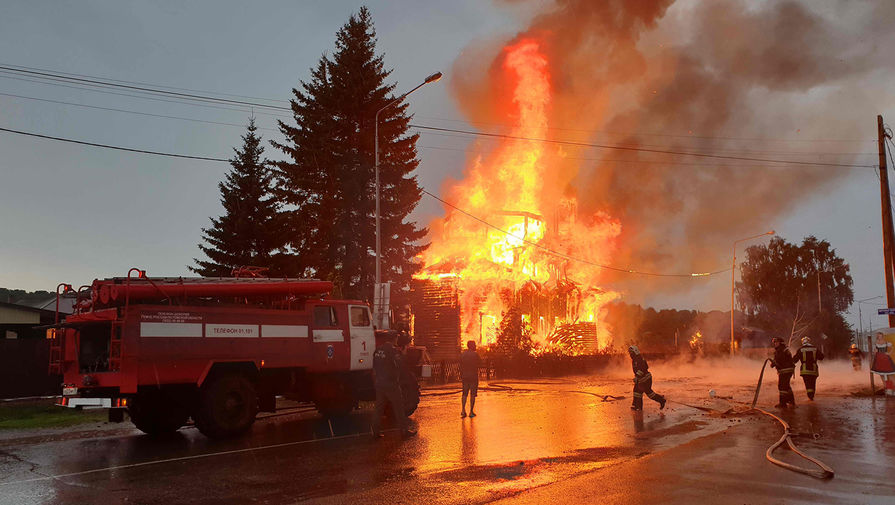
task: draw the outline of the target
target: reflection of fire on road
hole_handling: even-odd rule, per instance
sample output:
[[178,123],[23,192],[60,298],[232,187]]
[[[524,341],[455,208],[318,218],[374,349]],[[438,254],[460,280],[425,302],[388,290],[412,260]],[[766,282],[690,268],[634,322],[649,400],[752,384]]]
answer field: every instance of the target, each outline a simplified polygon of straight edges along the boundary
[[608,263],[622,227],[607,214],[580,215],[573,189],[560,186],[555,175],[564,153],[555,145],[520,138],[549,139],[548,116],[551,98],[551,80],[546,59],[537,41],[525,38],[505,48],[500,78],[511,84],[511,96],[494,98],[507,102],[500,105],[507,112],[502,121],[516,123],[507,137],[486,154],[476,156],[467,168],[465,178],[447,189],[449,203],[481,220],[477,220],[454,209],[430,224],[432,244],[421,258],[424,268],[414,281],[414,331],[418,342],[438,352],[438,344],[453,347],[445,356],[455,354],[460,341],[472,339],[483,345],[496,343],[499,328],[506,317],[519,317],[541,350],[555,345],[573,354],[595,351],[610,344],[610,334],[604,322],[606,304],[620,295],[600,288],[600,267],[595,265]]

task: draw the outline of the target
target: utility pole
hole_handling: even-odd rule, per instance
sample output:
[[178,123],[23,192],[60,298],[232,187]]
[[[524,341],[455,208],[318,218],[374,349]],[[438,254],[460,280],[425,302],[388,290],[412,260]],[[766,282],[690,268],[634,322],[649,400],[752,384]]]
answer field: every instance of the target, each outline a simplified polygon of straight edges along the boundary
[[861,346],[863,345],[863,324],[861,308],[860,304],[858,304],[859,312],[859,327],[858,332],[859,330],[858,338],[856,338],[856,342]]
[[[881,193],[881,205],[884,255],[884,267],[885,273],[887,306],[895,309],[895,287],[893,287],[893,222],[886,160],[885,143],[887,136],[884,129],[882,116],[878,114],[878,140],[879,162],[879,174]],[[895,327],[895,314],[888,315],[889,327]]]
[[815,264],[817,273],[817,281],[818,303],[818,314],[820,315],[822,312],[821,295],[820,272],[820,263],[818,259],[816,249],[814,253]]

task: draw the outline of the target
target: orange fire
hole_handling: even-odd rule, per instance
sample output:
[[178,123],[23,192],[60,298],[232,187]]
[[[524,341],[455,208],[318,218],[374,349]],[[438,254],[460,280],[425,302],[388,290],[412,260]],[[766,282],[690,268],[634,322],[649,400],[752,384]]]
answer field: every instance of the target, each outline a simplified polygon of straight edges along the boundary
[[[533,341],[544,343],[557,328],[567,323],[591,323],[601,349],[610,343],[610,334],[603,320],[607,304],[620,294],[599,288],[601,269],[597,264],[608,264],[622,226],[605,213],[580,216],[575,197],[565,188],[557,188],[555,163],[564,155],[554,144],[530,140],[506,139],[486,154],[477,156],[467,168],[464,179],[447,189],[451,204],[483,220],[486,224],[454,210],[430,224],[432,242],[421,258],[425,267],[417,278],[439,281],[449,277],[458,283],[462,340],[473,339],[485,345],[496,342],[498,326],[512,304],[528,299],[527,307],[519,307],[523,321],[531,326]],[[508,131],[508,136],[542,140],[549,137],[548,120],[551,102],[551,81],[547,61],[537,40],[525,39],[505,48],[502,70],[513,87],[510,103],[505,104],[510,113],[501,121],[519,124]]]

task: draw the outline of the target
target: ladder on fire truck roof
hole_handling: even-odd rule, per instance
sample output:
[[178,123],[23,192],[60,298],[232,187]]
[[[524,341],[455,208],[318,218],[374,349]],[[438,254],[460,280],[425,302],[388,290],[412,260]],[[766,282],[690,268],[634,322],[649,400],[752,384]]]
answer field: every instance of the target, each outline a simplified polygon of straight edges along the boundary
[[62,366],[63,362],[62,357],[62,349],[61,338],[57,333],[57,328],[51,328],[48,331],[51,336],[49,339],[49,360],[48,375],[60,375],[63,373]]

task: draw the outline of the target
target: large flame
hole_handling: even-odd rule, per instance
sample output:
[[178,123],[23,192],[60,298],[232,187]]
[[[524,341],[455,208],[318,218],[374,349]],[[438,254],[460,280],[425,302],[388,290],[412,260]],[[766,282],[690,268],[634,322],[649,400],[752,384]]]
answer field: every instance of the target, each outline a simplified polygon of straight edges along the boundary
[[523,39],[505,48],[501,77],[512,84],[512,94],[504,105],[508,115],[500,122],[516,124],[502,141],[487,154],[476,157],[467,168],[465,178],[447,189],[452,204],[481,220],[453,211],[431,223],[432,244],[422,256],[424,270],[416,277],[436,281],[449,277],[458,283],[462,337],[487,345],[496,341],[499,324],[512,306],[525,299],[530,307],[517,307],[524,322],[530,325],[534,341],[544,343],[559,328],[577,323],[574,328],[591,323],[601,349],[610,343],[610,335],[603,321],[606,304],[619,295],[599,288],[600,264],[608,263],[621,229],[619,223],[603,213],[580,217],[575,196],[553,197],[569,193],[565,188],[556,188],[555,164],[563,155],[553,144],[519,138],[544,139],[549,137],[548,119],[551,102],[551,82],[547,60],[537,40]]

